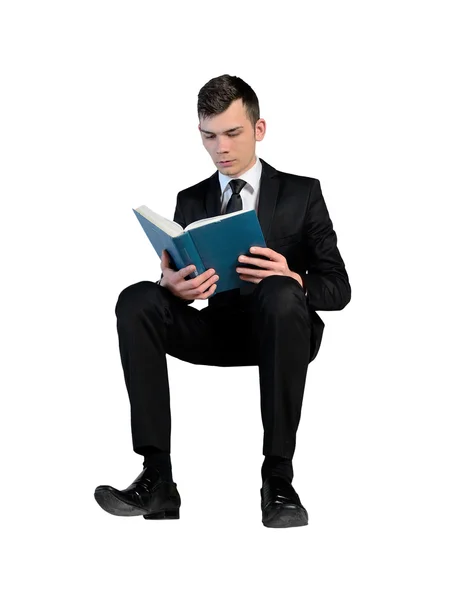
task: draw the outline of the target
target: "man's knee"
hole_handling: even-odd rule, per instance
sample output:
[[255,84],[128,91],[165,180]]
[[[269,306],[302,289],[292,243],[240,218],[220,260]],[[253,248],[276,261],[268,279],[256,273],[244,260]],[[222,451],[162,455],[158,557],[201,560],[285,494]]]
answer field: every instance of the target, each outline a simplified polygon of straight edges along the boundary
[[261,311],[266,311],[270,313],[283,315],[284,314],[293,313],[296,307],[304,307],[307,311],[307,306],[303,289],[299,282],[289,276],[273,275],[263,279],[259,284],[255,294],[254,294],[257,305]]
[[135,312],[142,309],[146,302],[150,303],[151,297],[154,293],[159,293],[159,287],[156,283],[149,281],[141,281],[127,287],[121,291],[115,306],[115,313],[117,317],[126,311],[130,315]]

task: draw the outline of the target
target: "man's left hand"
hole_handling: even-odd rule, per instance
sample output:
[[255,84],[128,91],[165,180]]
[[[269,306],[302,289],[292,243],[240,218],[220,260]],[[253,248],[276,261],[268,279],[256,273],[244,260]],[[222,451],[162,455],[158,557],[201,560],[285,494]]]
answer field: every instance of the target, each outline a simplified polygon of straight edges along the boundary
[[277,252],[269,248],[255,247],[250,247],[250,253],[255,254],[264,255],[268,260],[240,255],[238,259],[240,263],[251,264],[261,268],[262,269],[251,269],[246,266],[236,268],[237,273],[239,273],[240,279],[251,282],[256,284],[266,277],[273,275],[289,276],[297,280],[303,288],[303,282],[301,276],[289,269],[286,258]]

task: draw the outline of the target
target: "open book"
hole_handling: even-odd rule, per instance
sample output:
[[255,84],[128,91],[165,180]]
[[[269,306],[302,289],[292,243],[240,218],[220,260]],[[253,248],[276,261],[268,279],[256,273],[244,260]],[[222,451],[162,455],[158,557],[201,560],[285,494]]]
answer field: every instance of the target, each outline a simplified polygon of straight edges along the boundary
[[[178,224],[153,211],[144,204],[133,210],[150,242],[160,258],[163,250],[167,250],[174,264],[170,266],[178,270],[193,263],[197,269],[186,278],[193,278],[210,268],[214,268],[219,277],[215,294],[232,289],[253,286],[251,282],[241,280],[235,268],[243,264],[238,262],[239,255],[253,256],[248,249],[252,246],[267,247],[255,210],[239,211],[194,221],[183,228]],[[247,268],[254,268],[251,264]]]

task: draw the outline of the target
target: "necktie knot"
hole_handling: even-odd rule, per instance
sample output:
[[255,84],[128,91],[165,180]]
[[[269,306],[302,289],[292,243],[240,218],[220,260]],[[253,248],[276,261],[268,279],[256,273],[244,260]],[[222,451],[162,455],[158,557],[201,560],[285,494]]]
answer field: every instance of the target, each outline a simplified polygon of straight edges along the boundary
[[232,190],[233,194],[239,194],[240,192],[246,184],[247,183],[243,180],[239,179],[234,179],[229,182],[229,184]]

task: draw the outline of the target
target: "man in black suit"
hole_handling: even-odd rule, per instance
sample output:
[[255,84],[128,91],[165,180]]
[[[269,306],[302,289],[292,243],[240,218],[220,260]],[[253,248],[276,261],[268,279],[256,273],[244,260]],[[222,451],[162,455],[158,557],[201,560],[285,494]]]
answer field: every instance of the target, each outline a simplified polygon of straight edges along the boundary
[[[120,293],[115,309],[121,359],[131,407],[133,450],[144,457],[143,470],[128,488],[121,490],[105,485],[96,487],[95,498],[104,509],[114,515],[142,515],[147,519],[179,518],[180,497],[172,477],[170,454],[171,416],[166,354],[196,364],[223,366],[259,365],[261,412],[264,430],[261,499],[262,523],[269,528],[307,525],[308,514],[292,484],[293,470],[292,463],[308,365],[318,353],[325,325],[315,310],[341,310],[349,303],[351,295],[349,279],[337,245],[337,238],[317,179],[280,172],[256,156],[256,143],[265,136],[266,122],[260,117],[258,99],[251,87],[238,77],[223,75],[209,81],[200,91],[198,97],[199,128],[203,144],[218,169],[211,177],[178,193],[174,219],[183,227],[196,220],[239,210],[256,209],[267,248],[251,248],[248,256],[240,256],[237,270],[240,278],[251,283],[245,288],[215,294],[217,275],[212,268],[192,279],[193,265],[176,271],[167,252],[162,255],[162,279],[158,282],[143,281],[129,286]],[[199,311],[190,305],[195,299],[208,299],[208,306]]]

